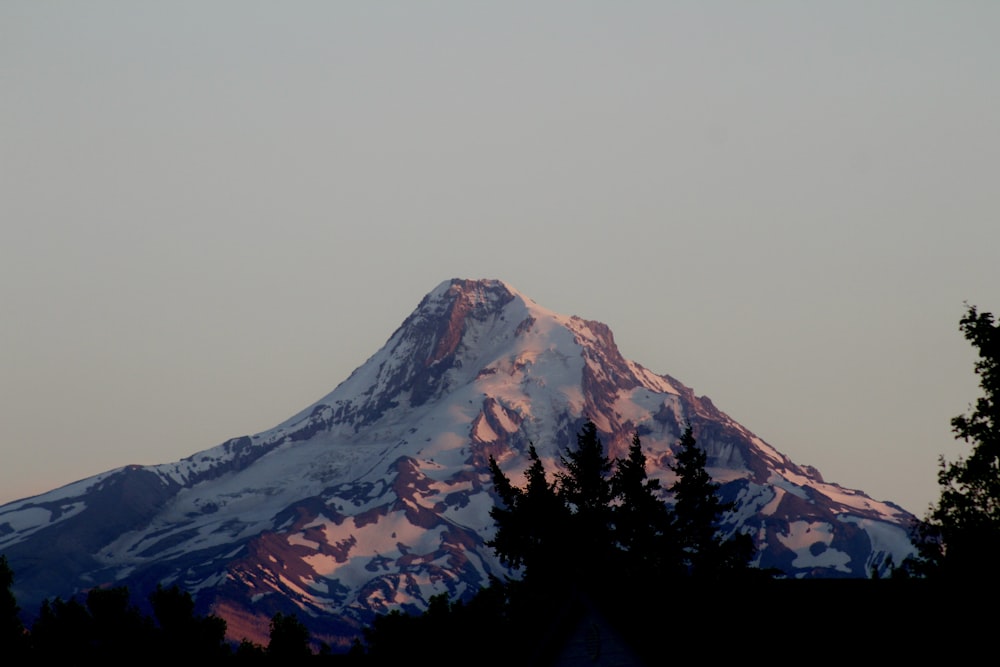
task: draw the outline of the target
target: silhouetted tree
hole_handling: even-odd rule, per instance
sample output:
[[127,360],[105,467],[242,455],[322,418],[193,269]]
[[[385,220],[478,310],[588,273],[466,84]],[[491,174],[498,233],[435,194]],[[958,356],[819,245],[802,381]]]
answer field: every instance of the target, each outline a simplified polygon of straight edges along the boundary
[[184,659],[214,661],[232,654],[225,640],[225,621],[215,616],[199,617],[193,614],[194,605],[189,594],[176,587],[164,590],[160,585],[149,597],[156,619],[142,613],[131,600],[128,588],[120,587],[89,590],[82,603],[75,598],[65,601],[59,598],[52,601],[44,600],[29,635],[32,654],[42,663],[85,664],[102,661],[117,664],[135,661],[143,655],[155,655],[158,661],[173,662]]
[[941,456],[938,476],[940,498],[917,528],[915,538],[920,557],[904,564],[920,575],[945,578],[998,579],[1000,572],[994,561],[1000,547],[1000,325],[995,323],[993,315],[966,304],[969,308],[960,321],[960,329],[979,353],[975,368],[982,393],[967,413],[953,418],[950,423],[955,437],[973,445],[970,454],[949,463]]
[[498,528],[490,544],[505,565],[524,568],[524,580],[540,579],[550,583],[565,579],[574,587],[587,580],[599,581],[609,565],[626,575],[654,580],[689,575],[700,577],[719,577],[746,570],[755,552],[751,537],[742,533],[725,540],[718,535],[719,519],[733,506],[722,501],[706,467],[707,455],[697,444],[689,425],[681,437],[675,465],[671,467],[678,477],[670,489],[675,501],[672,511],[665,503],[658,480],[648,478],[640,438],[635,433],[627,458],[612,461],[607,457],[593,421],[586,422],[577,437],[577,447],[561,457],[563,469],[550,484],[534,445],[529,448],[530,465],[526,473],[528,482],[524,490],[514,486],[491,457],[490,466],[500,503],[490,512]]
[[575,514],[587,517],[590,522],[607,523],[612,497],[612,492],[610,480],[613,463],[606,455],[595,424],[587,420],[577,437],[577,446],[575,450],[570,450],[560,458],[565,470],[556,476],[559,483],[559,493]]
[[89,591],[82,602],[75,598],[65,601],[57,597],[54,601],[44,600],[29,634],[31,655],[43,663],[53,662],[76,665],[95,662],[126,663],[145,655],[155,655],[158,661],[173,662],[184,659],[214,661],[231,655],[231,649],[225,639],[225,621],[215,616],[200,617],[193,614],[194,605],[190,595],[175,586],[167,590],[159,586],[149,598],[156,619],[145,614],[132,602],[128,588],[121,586],[106,589],[96,588]]
[[52,662],[60,664],[82,664],[83,660],[91,655],[95,640],[93,619],[85,606],[76,599],[65,601],[58,597],[50,602],[47,598],[41,603],[38,616],[31,627],[30,640],[33,654],[38,657],[41,664]]
[[302,660],[313,656],[309,645],[310,635],[305,625],[293,614],[283,614],[279,612],[272,617],[270,625],[270,636],[266,652],[269,658],[291,661]]
[[527,483],[523,489],[514,486],[491,457],[490,464],[495,490],[501,502],[490,511],[497,528],[494,538],[487,542],[505,565],[517,568],[524,567],[523,577],[526,582],[544,583],[546,587],[578,586],[592,576],[597,569],[612,562],[616,544],[612,534],[612,501],[611,472],[613,464],[606,455],[594,424],[588,420],[577,436],[577,447],[560,457],[564,469],[550,481],[534,445],[529,446],[530,465],[525,472]]
[[236,664],[244,665],[251,664],[265,664],[267,660],[267,656],[265,648],[253,642],[248,639],[244,638],[237,646],[234,652],[234,656]]
[[120,586],[104,589],[91,589],[86,595],[86,606],[93,622],[92,644],[97,658],[111,660],[133,659],[144,652],[151,643],[153,628],[152,619],[142,615],[140,611],[131,601],[127,587]]
[[612,495],[619,502],[613,509],[614,539],[623,551],[622,560],[625,575],[638,578],[646,577],[652,572],[658,572],[660,576],[672,578],[679,574],[681,559],[679,543],[675,534],[672,514],[662,497],[662,489],[659,479],[649,478],[646,469],[646,457],[642,450],[639,434],[634,433],[627,458],[617,460],[615,471],[611,481]]
[[606,454],[595,424],[588,419],[577,436],[577,447],[560,457],[565,470],[557,474],[557,495],[570,511],[565,527],[567,531],[567,547],[571,551],[570,558],[565,558],[562,567],[572,572],[577,581],[585,579],[611,564],[616,545],[612,535],[612,508],[613,494],[611,480],[612,462]]
[[699,578],[718,578],[746,570],[754,554],[754,546],[749,535],[738,534],[728,539],[721,538],[718,533],[719,521],[723,514],[733,508],[733,503],[723,503],[718,494],[720,486],[712,480],[706,468],[707,454],[697,443],[689,423],[681,436],[675,464],[670,467],[678,477],[669,489],[674,495],[674,521],[677,538],[683,551],[683,564],[691,576]]
[[431,597],[424,614],[410,614],[397,609],[377,616],[363,631],[364,642],[352,648],[350,655],[356,659],[362,655],[373,664],[393,664],[414,662],[428,662],[445,667],[471,664],[504,665],[524,659],[540,630],[550,622],[555,600],[534,594],[524,595],[528,589],[524,581],[501,581],[494,578],[468,601],[452,600],[444,593]]
[[530,464],[525,474],[527,482],[524,490],[514,486],[491,456],[489,463],[496,491],[501,501],[489,511],[497,529],[493,538],[487,541],[502,562],[509,567],[525,569],[524,575],[544,579],[556,574],[567,548],[565,541],[566,526],[569,510],[557,493],[555,484],[549,481],[534,444],[529,446]]
[[199,616],[194,613],[195,603],[190,593],[183,591],[176,585],[169,588],[158,585],[155,591],[149,595],[149,599],[158,628],[158,655],[165,658],[180,659],[198,657],[205,659],[222,657],[230,653],[229,647],[225,640],[226,624],[224,619],[214,616]]
[[28,646],[25,629],[20,617],[20,610],[13,592],[14,573],[9,566],[5,555],[0,555],[0,648],[6,661],[23,658]]

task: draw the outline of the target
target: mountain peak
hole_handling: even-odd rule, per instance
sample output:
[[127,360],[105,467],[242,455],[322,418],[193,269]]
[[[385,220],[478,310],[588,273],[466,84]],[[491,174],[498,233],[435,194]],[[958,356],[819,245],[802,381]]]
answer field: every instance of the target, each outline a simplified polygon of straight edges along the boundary
[[[371,427],[389,411],[402,407],[416,408],[464,387],[477,394],[496,390],[501,376],[506,389],[525,396],[547,394],[546,401],[569,407],[582,419],[585,414],[611,433],[622,420],[614,414],[613,403],[621,393],[642,386],[656,392],[677,393],[668,378],[654,374],[620,355],[611,329],[603,323],[565,315],[544,308],[504,281],[493,279],[452,279],[444,281],[426,295],[379,351],[330,394],[285,424],[314,418],[316,410],[330,405],[342,424],[350,424],[356,431]],[[565,432],[559,442],[572,441],[573,433]]]
[[464,300],[474,303],[485,303],[494,302],[498,299],[503,300],[515,295],[521,296],[519,292],[504,281],[497,279],[476,279],[452,278],[441,283],[424,298],[429,301],[441,299],[448,301],[453,300]]
[[225,614],[233,636],[261,640],[271,613],[295,611],[331,642],[346,640],[374,615],[392,608],[421,611],[434,595],[463,596],[505,573],[486,543],[492,532],[490,457],[513,477],[524,471],[532,443],[552,474],[586,420],[594,422],[610,457],[624,456],[635,432],[641,436],[650,476],[669,489],[677,441],[684,425],[691,425],[725,500],[736,503],[721,529],[750,533],[758,544],[759,566],[779,568],[790,577],[819,576],[864,577],[890,557],[898,563],[912,550],[907,533],[911,516],[895,506],[824,481],[816,470],[800,467],[677,380],[651,372],[620,354],[608,325],[547,310],[500,280],[446,280],[425,296],[384,345],[329,394],[273,429],[227,442],[174,463],[112,471],[39,496],[0,506],[0,546],[19,575],[19,600],[31,607],[45,598],[66,597],[102,581],[147,588],[155,582],[176,583],[198,594],[198,605]]
[[471,316],[480,319],[497,314],[518,295],[500,280],[476,280],[452,279],[441,284],[423,300],[409,322],[411,326],[418,327],[420,321],[427,317],[437,322],[432,348],[423,363],[428,366],[438,363],[454,354],[466,327],[466,319]]

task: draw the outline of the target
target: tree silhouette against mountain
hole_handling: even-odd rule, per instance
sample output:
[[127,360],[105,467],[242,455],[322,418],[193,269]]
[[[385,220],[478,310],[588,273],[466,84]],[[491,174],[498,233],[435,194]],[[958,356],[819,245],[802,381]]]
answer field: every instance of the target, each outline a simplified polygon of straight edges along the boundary
[[152,619],[143,615],[132,602],[127,587],[96,588],[89,591],[82,602],[74,598],[67,601],[57,598],[50,603],[47,599],[42,603],[38,618],[32,626],[30,635],[33,653],[46,663],[50,661],[60,664],[81,664],[81,660],[118,664],[134,660],[155,645],[155,629]]
[[535,447],[531,445],[528,450],[530,463],[526,473],[527,482],[524,489],[515,487],[500,469],[495,460],[491,457],[489,463],[494,483],[494,490],[501,501],[489,511],[497,528],[494,537],[487,541],[503,564],[513,569],[524,569],[526,577],[529,572],[541,579],[561,576],[561,565],[568,553],[566,522],[571,512],[557,492],[556,486],[547,479],[546,472]]
[[664,501],[662,487],[659,480],[649,478],[646,469],[646,460],[639,435],[635,432],[626,458],[617,460],[611,483],[612,495],[618,502],[613,508],[615,544],[617,548],[622,576],[626,579],[636,581],[654,572],[660,578],[673,579],[683,574],[681,542],[678,536],[673,513]]
[[731,577],[747,572],[755,551],[751,537],[741,534],[723,539],[719,534],[719,521],[734,505],[722,501],[706,467],[708,454],[698,446],[689,424],[680,438],[673,471],[678,476],[668,492],[675,498],[672,509],[667,503],[658,480],[648,479],[640,438],[635,433],[627,458],[612,460],[605,453],[594,422],[587,421],[577,436],[577,447],[559,458],[563,466],[550,483],[534,446],[530,446],[526,488],[515,487],[491,457],[489,466],[500,503],[490,511],[496,525],[495,537],[488,543],[507,566],[522,568],[525,581],[537,578],[550,581],[568,578],[575,584],[599,578],[611,567],[637,579],[655,580],[688,575],[701,578]]
[[28,647],[28,639],[25,628],[20,617],[20,609],[13,591],[14,574],[9,566],[5,555],[0,555],[0,643],[4,656],[11,660],[20,659],[26,654]]
[[982,393],[967,413],[954,417],[950,422],[956,438],[973,445],[970,453],[951,462],[940,457],[938,479],[941,497],[915,529],[918,557],[905,564],[903,568],[931,578],[988,580],[996,582],[1000,577],[995,561],[1000,549],[1000,327],[989,312],[980,313],[976,307],[968,305],[967,313],[960,319],[960,329],[979,354],[974,367]]
[[169,588],[159,585],[148,599],[154,615],[145,615],[134,602],[126,586],[90,589],[82,598],[44,600],[29,631],[23,625],[12,589],[13,575],[4,555],[0,555],[0,656],[5,664],[118,665],[151,660],[157,664],[172,664],[185,661],[242,664],[297,664],[319,657],[311,651],[309,631],[294,614],[275,614],[271,620],[269,645],[263,647],[244,640],[235,648],[225,639],[226,621],[218,616],[197,616],[192,596],[175,585]]
[[230,651],[225,639],[227,625],[224,619],[213,615],[199,616],[194,613],[195,605],[192,595],[175,585],[168,589],[159,584],[149,599],[158,628],[158,655],[175,660],[182,660],[197,657],[223,657]]
[[678,477],[669,489],[674,497],[673,522],[676,538],[681,548],[681,568],[695,578],[726,578],[747,574],[755,549],[750,535],[738,533],[728,538],[720,537],[718,523],[723,514],[734,509],[734,503],[723,503],[718,494],[720,485],[712,481],[706,469],[708,455],[695,441],[692,427],[688,425],[681,437],[675,463],[669,467]]
[[274,659],[285,664],[298,662],[308,658],[313,654],[309,645],[310,637],[309,632],[305,625],[293,614],[283,614],[279,612],[273,616],[270,625],[270,639],[266,652],[269,658]]

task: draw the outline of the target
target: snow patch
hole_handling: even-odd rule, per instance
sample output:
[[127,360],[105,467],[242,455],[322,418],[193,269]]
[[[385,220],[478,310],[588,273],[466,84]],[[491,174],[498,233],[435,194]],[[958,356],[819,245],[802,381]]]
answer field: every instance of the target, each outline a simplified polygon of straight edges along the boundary
[[304,537],[304,533],[300,532],[288,534],[286,538],[288,543],[295,546],[303,546],[315,550],[320,550],[321,544],[315,541],[309,540]]
[[851,571],[848,565],[851,559],[849,554],[836,549],[830,548],[833,538],[833,528],[828,522],[811,522],[802,520],[790,522],[787,534],[777,534],[778,541],[784,546],[796,554],[792,567],[807,569],[816,567],[828,568],[847,573]]
[[784,476],[777,473],[772,473],[767,482],[775,487],[803,499],[808,499],[809,497],[806,491],[799,485],[797,485]]

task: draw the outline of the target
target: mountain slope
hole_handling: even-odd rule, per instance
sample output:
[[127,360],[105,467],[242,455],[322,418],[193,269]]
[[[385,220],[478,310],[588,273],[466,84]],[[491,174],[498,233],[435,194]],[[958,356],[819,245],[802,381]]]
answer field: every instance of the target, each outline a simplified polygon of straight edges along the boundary
[[548,311],[501,281],[450,280],[430,292],[381,349],[325,397],[269,431],[232,440],[169,465],[123,467],[38,496],[0,506],[0,546],[17,574],[15,591],[23,609],[35,609],[43,597],[68,596],[96,585],[125,584],[138,593],[174,583],[195,594],[200,607],[227,618],[230,637],[266,641],[268,619],[276,611],[299,614],[316,635],[332,643],[344,642],[376,614],[396,607],[418,612],[434,594],[467,595],[504,570],[484,543],[492,533],[489,455],[514,476],[525,467],[528,444],[534,443],[551,471],[588,417],[597,425],[610,456],[624,456],[634,431],[640,433],[652,475],[670,485],[674,445],[687,421],[709,456],[709,471],[737,506],[725,526],[752,533],[758,545],[760,566],[777,567],[792,577],[863,577],[891,556],[898,563],[911,549],[906,530],[912,517],[895,505],[825,482],[816,470],[797,465],[681,383],[622,358],[606,325]]

